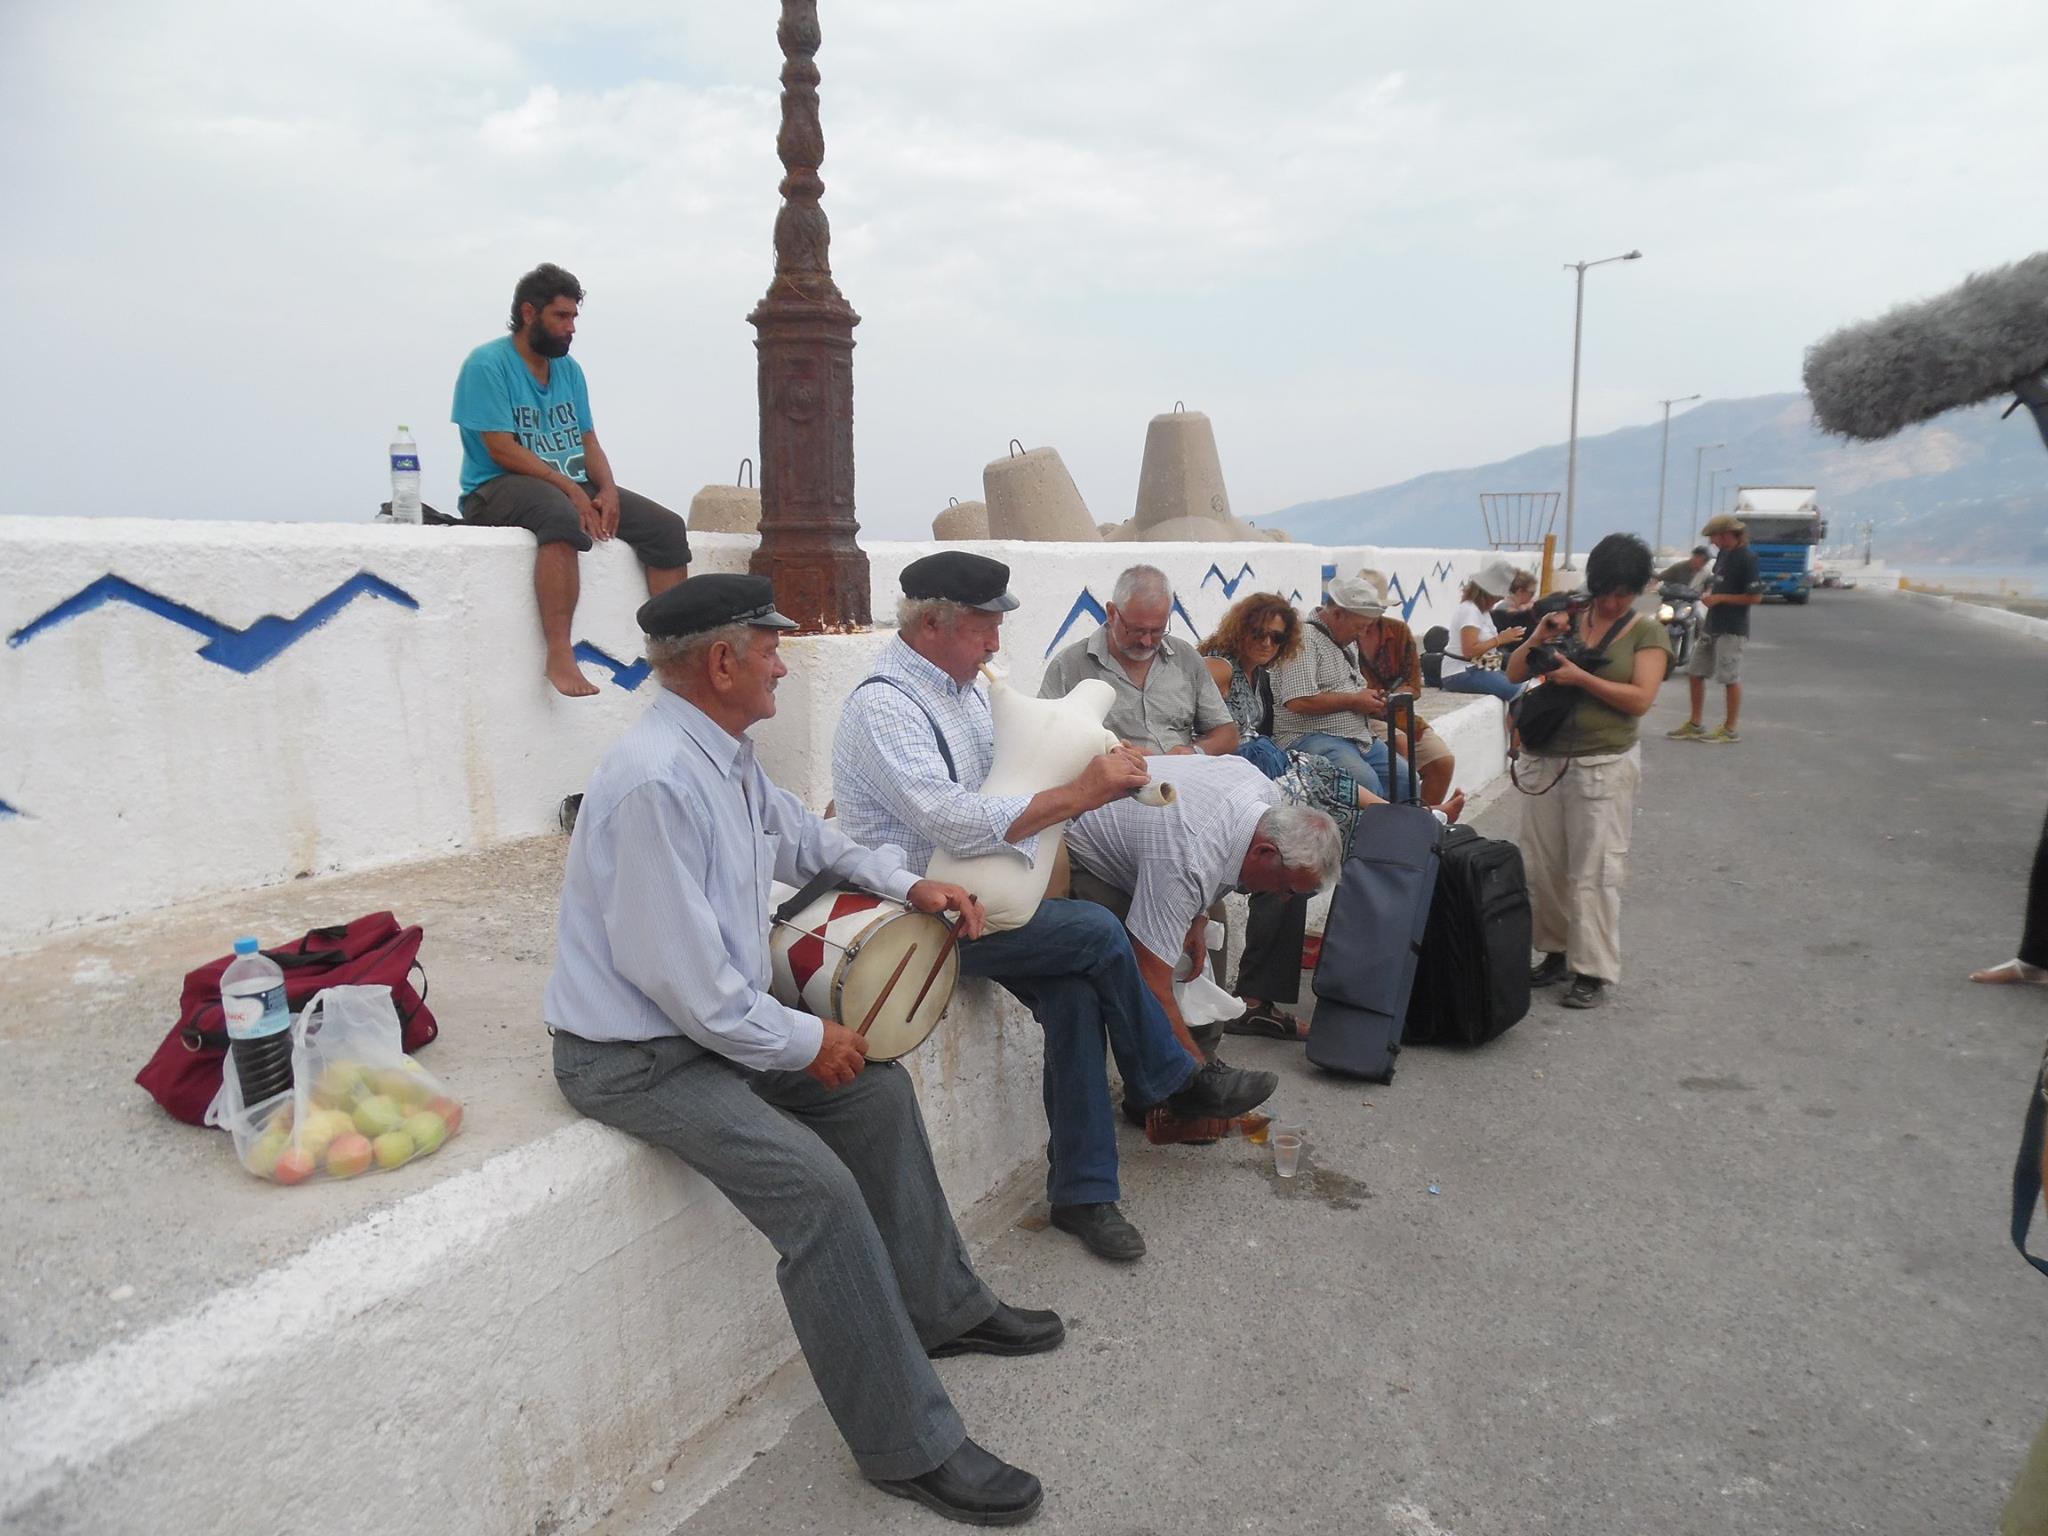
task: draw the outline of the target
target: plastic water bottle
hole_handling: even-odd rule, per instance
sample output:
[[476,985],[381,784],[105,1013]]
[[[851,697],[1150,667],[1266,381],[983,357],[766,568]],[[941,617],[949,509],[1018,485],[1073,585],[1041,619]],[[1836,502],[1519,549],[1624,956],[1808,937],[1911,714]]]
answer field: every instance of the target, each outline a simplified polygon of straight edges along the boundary
[[399,424],[395,441],[389,447],[392,490],[391,513],[393,522],[418,524],[422,521],[421,502],[421,476],[417,445],[407,425]]
[[235,957],[221,978],[221,994],[231,1056],[245,1106],[255,1106],[292,1088],[292,1043],[284,977],[280,966],[259,951],[257,938],[241,937],[234,944]]

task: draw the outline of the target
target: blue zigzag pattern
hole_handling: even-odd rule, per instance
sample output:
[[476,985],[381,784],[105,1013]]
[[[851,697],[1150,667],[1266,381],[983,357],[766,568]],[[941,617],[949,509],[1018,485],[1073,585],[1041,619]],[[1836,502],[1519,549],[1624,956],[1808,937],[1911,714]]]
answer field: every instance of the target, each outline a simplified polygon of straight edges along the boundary
[[1335,563],[1325,563],[1321,569],[1321,591],[1319,602],[1327,603],[1329,599],[1328,585],[1337,576],[1337,567]]
[[610,672],[612,683],[628,691],[636,690],[651,672],[651,665],[642,657],[628,664],[612,656],[591,642],[579,641],[573,646],[573,653],[579,662],[604,668]]
[[1200,584],[1206,586],[1212,577],[1221,586],[1226,599],[1234,599],[1236,590],[1247,577],[1255,578],[1255,573],[1249,563],[1243,563],[1236,576],[1225,578],[1218,565],[1212,563]]
[[319,628],[359,596],[377,597],[416,611],[420,604],[408,592],[367,571],[360,571],[292,619],[266,613],[244,629],[228,625],[196,609],[112,574],[105,575],[12,633],[8,644],[17,648],[47,630],[109,603],[126,603],[192,631],[206,640],[197,653],[201,658],[243,675],[255,672],[306,635]]
[[[1065,639],[1070,631],[1082,617],[1090,617],[1099,625],[1107,622],[1106,610],[1085,586],[1077,596],[1068,613],[1043,652],[1043,658],[1049,658]],[[1199,642],[1201,634],[1177,595],[1172,606],[1172,616],[1179,618],[1191,637]]]
[[1400,603],[1404,622],[1411,620],[1414,609],[1419,601],[1429,599],[1433,603],[1429,590],[1429,583],[1426,578],[1420,582],[1413,594],[1406,594],[1397,574],[1389,579],[1389,592]]
[[1453,571],[1451,562],[1439,560],[1435,565],[1432,573],[1437,580],[1441,582],[1449,579]]
[[0,819],[7,819],[25,817],[27,813],[11,803],[0,799]]

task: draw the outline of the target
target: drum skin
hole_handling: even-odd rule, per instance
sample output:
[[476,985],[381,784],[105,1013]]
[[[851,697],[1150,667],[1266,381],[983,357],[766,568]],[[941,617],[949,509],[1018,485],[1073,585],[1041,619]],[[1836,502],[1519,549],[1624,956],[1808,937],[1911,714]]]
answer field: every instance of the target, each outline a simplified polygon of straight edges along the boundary
[[770,928],[771,994],[785,1004],[858,1031],[885,989],[889,995],[867,1030],[868,1060],[894,1060],[915,1049],[935,1028],[952,995],[959,968],[958,948],[949,946],[950,924],[866,891],[830,890],[785,922]]

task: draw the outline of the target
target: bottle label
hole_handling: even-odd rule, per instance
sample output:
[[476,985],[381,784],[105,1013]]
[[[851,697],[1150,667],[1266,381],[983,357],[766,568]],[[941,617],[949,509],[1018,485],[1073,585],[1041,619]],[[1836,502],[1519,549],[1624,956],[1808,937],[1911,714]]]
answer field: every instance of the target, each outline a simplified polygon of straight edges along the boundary
[[251,991],[223,992],[222,1000],[227,1032],[231,1038],[244,1040],[263,1038],[289,1028],[290,1016],[282,980]]
[[421,470],[417,454],[406,454],[394,453],[389,456],[392,473],[410,472],[417,473]]

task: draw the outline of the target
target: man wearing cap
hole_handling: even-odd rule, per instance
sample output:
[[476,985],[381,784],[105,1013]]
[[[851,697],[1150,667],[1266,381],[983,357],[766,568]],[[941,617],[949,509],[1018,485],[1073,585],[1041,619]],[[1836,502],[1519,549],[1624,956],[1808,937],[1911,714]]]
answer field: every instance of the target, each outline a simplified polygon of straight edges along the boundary
[[1040,697],[1061,699],[1086,677],[1109,682],[1117,697],[1104,723],[1126,742],[1146,753],[1229,755],[1240,746],[1241,736],[1196,646],[1167,635],[1175,598],[1171,583],[1162,571],[1146,564],[1124,569],[1115,582],[1103,625],[1092,635],[1068,645],[1050,660],[1041,680]]
[[[978,668],[999,651],[1002,616],[1018,605],[1007,589],[1009,567],[978,554],[949,550],[913,561],[902,573],[897,633],[841,714],[834,747],[834,792],[840,826],[859,842],[900,846],[911,869],[924,869],[938,848],[963,859],[999,855],[1034,862],[1039,833],[1150,782],[1144,758],[1129,748],[1101,755],[1072,781],[1031,796],[980,794],[995,754],[992,718]],[[1130,1095],[1146,1106],[1163,1102],[1183,1116],[1234,1115],[1256,1106],[1278,1085],[1274,1075],[1206,1065],[1147,990],[1124,928],[1107,912],[1086,902],[1046,899],[1025,927],[971,939],[959,946],[962,973],[995,979],[1029,1007],[1045,1031],[1044,1099],[1050,1130],[1047,1194],[1053,1223],[1105,1259],[1127,1262],[1144,1254],[1143,1238],[1120,1210],[1116,1137],[1104,1056],[1113,1053]]]
[[1368,625],[1382,616],[1385,607],[1377,586],[1357,576],[1332,580],[1324,602],[1304,627],[1302,646],[1294,656],[1276,667],[1272,679],[1275,739],[1284,746],[1325,756],[1375,796],[1400,800],[1408,798],[1410,784],[1407,763],[1390,758],[1388,744],[1376,736],[1372,723],[1388,709],[1388,693],[1368,685],[1349,648],[1364,634]]
[[[1712,516],[1701,531],[1718,551],[1713,577],[1700,601],[1708,609],[1703,630],[1687,663],[1690,698],[1690,719],[1667,735],[1670,739],[1718,744],[1739,743],[1738,724],[1741,703],[1740,662],[1750,630],[1750,608],[1762,601],[1759,561],[1746,540],[1746,524],[1729,513]],[[1725,692],[1725,721],[1711,733],[1702,727],[1708,679],[1721,683]]]
[[884,1490],[970,1524],[1027,1519],[1042,1499],[1038,1481],[971,1442],[927,1358],[970,1351],[1012,1355],[1051,1350],[1065,1335],[1057,1314],[1004,1306],[973,1272],[935,1172],[911,1080],[897,1063],[865,1063],[865,1041],[842,1023],[788,1008],[769,994],[768,907],[771,878],[800,886],[822,871],[926,912],[955,911],[967,936],[981,931],[981,907],[960,887],[919,879],[895,848],[865,849],[822,821],[765,776],[746,730],[775,713],[779,633],[796,626],[776,611],[766,578],[718,574],[688,582],[651,599],[638,612],[661,691],[593,773],[567,857],[555,966],[543,999],[559,1088],[579,1112],[673,1152],[712,1182],[777,1248],[783,1299],[822,1397],[864,1475]]
[[[1367,617],[1355,646],[1362,674],[1371,688],[1388,695],[1402,691],[1419,696],[1423,688],[1419,648],[1409,624],[1386,609],[1387,581],[1380,571],[1361,568],[1357,577],[1377,594],[1382,611]],[[1414,759],[1424,805],[1446,805],[1455,771],[1455,756],[1439,734],[1418,713],[1414,718]],[[1389,704],[1379,717],[1387,723],[1394,754],[1400,756],[1403,742],[1393,729]]]

